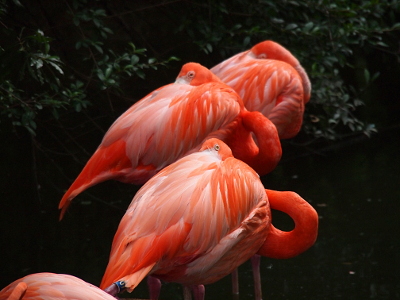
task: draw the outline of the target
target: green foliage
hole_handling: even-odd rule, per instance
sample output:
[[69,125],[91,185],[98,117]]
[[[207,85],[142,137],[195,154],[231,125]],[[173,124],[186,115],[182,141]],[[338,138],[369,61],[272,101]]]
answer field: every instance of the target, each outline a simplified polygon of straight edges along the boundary
[[[3,43],[0,49],[0,121],[24,127],[34,134],[40,116],[52,115],[55,119],[71,112],[78,112],[100,106],[104,101],[113,102],[123,99],[132,98],[132,82],[140,87],[161,65],[164,71],[178,56],[184,61],[199,61],[210,66],[263,40],[272,39],[287,47],[301,62],[307,71],[313,84],[312,98],[307,107],[304,124],[304,131],[313,137],[331,139],[353,132],[364,132],[368,135],[375,130],[373,124],[369,124],[362,117],[363,98],[379,74],[370,70],[368,59],[370,54],[378,52],[388,56],[397,55],[397,36],[400,29],[400,23],[395,23],[400,11],[400,4],[396,1],[375,1],[324,0],[312,1],[289,0],[277,1],[249,1],[241,0],[173,2],[130,2],[123,6],[97,0],[72,0],[63,2],[57,9],[48,2],[44,2],[41,9],[31,10],[30,6],[36,4],[26,1],[3,1],[0,5],[0,32]],[[166,74],[168,83],[177,75],[175,70],[170,74]],[[143,97],[144,93],[138,93],[137,97]]]
[[[373,51],[387,52],[387,55],[398,55],[398,36],[400,24],[395,22],[400,12],[400,3],[396,1],[354,1],[342,0],[330,1],[326,0],[312,1],[251,1],[237,0],[212,2],[195,1],[195,8],[183,16],[179,30],[185,31],[206,54],[217,50],[222,58],[226,58],[238,52],[242,51],[263,40],[269,39],[277,41],[294,53],[308,72],[313,85],[313,91],[311,100],[307,107],[304,130],[315,137],[334,139],[344,134],[349,130],[353,132],[365,132],[368,136],[375,130],[373,124],[366,124],[359,118],[357,113],[362,105],[361,96],[379,74],[370,74],[366,66],[354,64],[356,55],[365,59]],[[346,79],[343,73],[357,72],[360,68],[366,76],[357,82]]]
[[55,119],[72,109],[76,112],[81,112],[94,102],[90,99],[98,98],[99,92],[107,90],[107,93],[123,94],[121,87],[125,82],[133,77],[145,79],[147,69],[156,69],[160,66],[167,66],[169,62],[178,58],[172,57],[160,61],[155,58],[148,58],[144,48],[137,48],[131,41],[113,48],[109,41],[113,31],[105,22],[107,16],[104,9],[96,8],[86,8],[87,1],[74,1],[72,7],[68,6],[68,13],[66,17],[70,18],[71,22],[68,33],[72,35],[70,42],[75,44],[75,52],[72,57],[62,54],[62,48],[53,49],[59,36],[51,37],[35,26],[33,22],[26,22],[32,27],[18,26],[6,26],[7,20],[11,23],[26,23],[8,13],[8,8],[16,4],[13,8],[24,12],[28,8],[19,2],[9,3],[3,2],[0,6],[2,21],[0,29],[3,39],[8,41],[0,50],[0,121],[5,122],[10,119],[13,126],[23,126],[34,136],[37,126],[36,121],[40,111],[50,111]]

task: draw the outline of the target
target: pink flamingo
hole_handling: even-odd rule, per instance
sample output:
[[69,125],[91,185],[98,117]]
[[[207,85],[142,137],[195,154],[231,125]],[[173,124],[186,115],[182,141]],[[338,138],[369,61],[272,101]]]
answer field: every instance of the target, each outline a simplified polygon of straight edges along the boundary
[[[274,256],[274,243],[295,245],[299,249],[306,248],[315,241],[315,233],[306,242],[301,227],[311,225],[307,216],[309,205],[303,200],[290,194],[265,190],[256,172],[245,163],[233,157],[230,148],[220,140],[212,138],[204,142],[199,152],[195,152],[178,160],[165,168],[148,181],[137,193],[121,221],[113,241],[109,262],[100,287],[114,295],[119,292],[119,288],[124,288],[131,292],[147,274],[162,280],[181,283],[188,289],[192,288],[196,299],[204,299],[204,284],[212,283],[229,274],[238,266],[255,254]],[[297,220],[296,227],[292,232],[284,233],[272,226],[268,196],[269,192],[276,208],[288,212]],[[279,201],[279,194],[283,199],[289,197],[292,201]],[[314,223],[314,228],[303,230],[305,232],[316,230]],[[150,297],[156,299],[158,291]],[[290,254],[292,250],[285,250]]]
[[239,53],[211,68],[211,71],[219,77],[224,82],[231,87],[242,97],[245,107],[250,111],[258,111],[271,120],[276,126],[281,139],[291,138],[299,132],[303,120],[304,108],[305,104],[310,100],[311,84],[306,72],[299,62],[289,51],[279,44],[269,40],[257,44],[249,50]]
[[71,275],[48,273],[35,273],[16,280],[0,291],[0,300],[46,300],[50,299],[67,300],[115,300],[115,298],[97,287]]

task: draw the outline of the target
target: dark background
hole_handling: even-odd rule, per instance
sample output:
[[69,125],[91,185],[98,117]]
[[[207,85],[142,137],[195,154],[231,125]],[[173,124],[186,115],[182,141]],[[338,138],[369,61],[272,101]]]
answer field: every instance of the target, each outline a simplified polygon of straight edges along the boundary
[[[285,45],[299,58],[309,74],[313,85],[313,93],[305,115],[304,129],[295,139],[283,141],[283,158],[276,170],[262,178],[265,188],[295,191],[312,204],[320,214],[320,228],[318,240],[312,248],[298,257],[283,261],[263,259],[262,273],[264,298],[287,299],[399,299],[399,204],[400,165],[398,152],[400,141],[400,96],[399,35],[392,15],[398,16],[398,8],[385,1],[378,5],[367,1],[359,4],[359,14],[349,1],[336,1],[337,10],[324,2],[314,6],[304,0],[275,4],[271,1],[248,3],[244,1],[209,3],[190,1],[67,1],[4,1],[1,5],[1,95],[0,150],[1,155],[0,190],[0,288],[27,274],[46,271],[71,274],[97,285],[100,281],[107,263],[112,239],[121,217],[139,187],[115,182],[106,182],[92,188],[77,197],[62,223],[58,221],[58,202],[96,148],[105,132],[115,119],[131,105],[157,87],[173,82],[182,64],[188,61],[197,61],[210,68],[227,57],[265,39],[272,39]],[[115,68],[111,72],[116,84],[97,75],[99,70],[107,70],[105,56],[111,48],[116,53],[132,53],[127,50],[127,42],[133,42],[137,48],[147,48],[146,57],[136,53],[145,66],[129,75]],[[63,77],[52,67],[37,69],[29,65],[37,52],[46,53],[45,44],[51,45],[49,54],[59,57],[64,73]],[[247,262],[240,269],[241,299],[253,299],[250,266]],[[206,299],[230,297],[230,277],[206,288]],[[86,16],[99,9],[105,10],[99,19],[103,27],[111,28],[113,33],[103,39],[94,20],[81,18],[78,26],[73,22],[77,15]],[[61,93],[78,80],[85,84],[78,92],[85,93],[83,98],[68,101]],[[182,296],[179,285],[167,284],[163,287],[162,299],[176,299]],[[274,213],[274,223],[289,230],[292,222],[284,215]],[[52,41],[39,42],[29,37],[34,36],[37,29],[41,29]],[[148,292],[143,283],[132,296],[146,298]],[[89,47],[77,48],[76,43],[90,38]],[[368,124],[374,124],[377,132],[368,132],[369,138],[364,132]],[[354,129],[342,120],[345,115],[356,125]],[[367,80],[365,69],[371,76],[379,72],[376,80]],[[312,20],[315,31],[307,31],[305,26]],[[295,22],[301,30],[284,29]],[[101,41],[102,53],[94,46],[93,41]],[[11,82],[16,89],[10,94],[6,81]],[[155,70],[148,58],[155,58],[158,63]],[[43,70],[43,83],[38,78],[38,70]],[[321,122],[313,123],[311,116],[317,116]],[[340,121],[335,119],[336,111],[341,111]],[[354,106],[356,99],[365,105]],[[334,127],[328,120],[338,121]],[[329,15],[333,22],[325,23]],[[353,51],[346,55],[345,47]],[[179,61],[167,59],[178,56]],[[240,23],[241,29],[233,29]]]

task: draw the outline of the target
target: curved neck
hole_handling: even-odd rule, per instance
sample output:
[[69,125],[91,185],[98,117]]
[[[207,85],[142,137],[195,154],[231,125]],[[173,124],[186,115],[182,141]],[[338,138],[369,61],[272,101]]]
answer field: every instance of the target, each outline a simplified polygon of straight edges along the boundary
[[282,155],[282,151],[277,129],[273,123],[259,112],[250,112],[243,110],[234,121],[229,124],[226,128],[216,131],[206,139],[214,137],[224,141],[231,149],[234,157],[243,161],[251,167],[261,176],[271,172],[276,166],[280,160]]
[[294,220],[295,226],[293,230],[288,232],[282,231],[276,228],[271,224],[270,230],[266,239],[263,245],[257,253],[257,254],[271,258],[284,259],[294,257],[310,248],[316,241],[318,230],[318,214],[312,206],[295,192],[285,191],[283,192],[270,190],[266,190],[270,205],[271,208],[281,211],[289,215]]
[[[238,131],[237,136],[237,142],[240,143],[236,148],[232,149],[234,156],[244,161],[249,165],[261,176],[271,172],[277,165],[281,159],[282,153],[281,144],[277,130],[274,124],[267,118],[259,112],[249,112],[245,111],[241,113],[242,119],[242,125]],[[244,138],[245,143],[242,142]]]

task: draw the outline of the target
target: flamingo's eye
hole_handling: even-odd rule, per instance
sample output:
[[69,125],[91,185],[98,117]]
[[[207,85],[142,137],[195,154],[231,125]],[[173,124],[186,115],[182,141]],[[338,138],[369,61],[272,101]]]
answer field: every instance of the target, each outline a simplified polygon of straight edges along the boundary
[[219,151],[220,150],[220,146],[217,144],[214,145],[214,150]]
[[193,78],[195,76],[195,72],[194,71],[190,71],[187,73],[187,77],[189,78]]
[[267,57],[268,56],[264,53],[262,53],[258,55],[258,58],[261,59],[266,59]]

